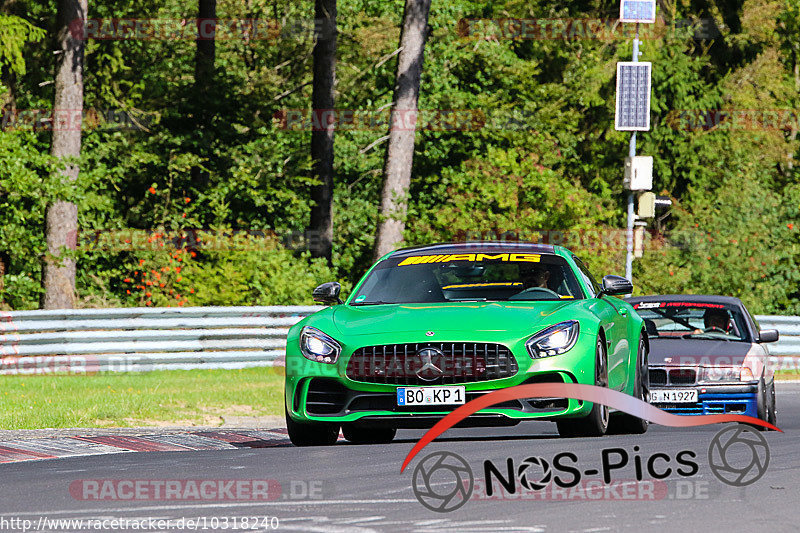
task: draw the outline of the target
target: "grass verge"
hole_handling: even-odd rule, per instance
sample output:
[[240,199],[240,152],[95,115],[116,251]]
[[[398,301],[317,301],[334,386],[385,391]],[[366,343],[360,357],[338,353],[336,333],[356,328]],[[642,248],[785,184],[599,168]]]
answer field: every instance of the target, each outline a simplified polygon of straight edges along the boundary
[[88,375],[0,376],[0,429],[72,428],[77,427],[122,427],[172,425],[200,425],[219,426],[223,421],[223,417],[254,417],[272,415],[283,415],[283,368],[264,367],[235,370],[173,370],[142,373],[107,373]]

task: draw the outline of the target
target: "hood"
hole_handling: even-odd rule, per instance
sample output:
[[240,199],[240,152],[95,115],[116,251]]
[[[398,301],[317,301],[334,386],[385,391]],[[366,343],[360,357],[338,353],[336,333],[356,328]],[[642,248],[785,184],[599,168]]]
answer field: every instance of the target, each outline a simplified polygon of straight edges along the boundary
[[452,331],[467,331],[528,332],[540,324],[544,327],[552,322],[554,313],[566,307],[579,305],[579,301],[540,301],[536,302],[461,302],[418,304],[392,304],[361,306],[340,305],[334,310],[333,321],[341,333],[349,335],[371,334],[377,331],[390,332],[417,332],[430,330],[439,332]]
[[745,342],[690,339],[669,339],[649,338],[650,347],[649,364],[654,365],[742,365],[746,356],[758,350],[760,346]]

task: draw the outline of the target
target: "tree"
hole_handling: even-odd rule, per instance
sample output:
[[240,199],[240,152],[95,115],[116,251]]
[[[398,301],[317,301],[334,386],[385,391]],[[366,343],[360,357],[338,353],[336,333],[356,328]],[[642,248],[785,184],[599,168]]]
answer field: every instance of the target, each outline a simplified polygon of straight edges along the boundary
[[[216,0],[199,0],[198,10],[197,35],[195,54],[195,76],[194,80],[195,96],[194,112],[197,122],[198,140],[202,151],[208,148],[208,131],[211,126],[214,99],[211,93],[215,71],[216,47]],[[198,166],[193,166],[191,172],[192,182],[197,189],[204,189],[208,186],[209,172]],[[199,156],[203,157],[206,153],[200,153]]]
[[[332,260],[333,218],[333,190],[334,184],[333,173],[334,151],[334,121],[320,121],[320,127],[312,129],[311,144],[314,177],[320,182],[311,188],[311,198],[314,203],[309,226],[309,233],[317,244],[311,249],[312,256],[326,258],[330,265]],[[312,112],[315,116],[324,117],[335,108],[335,76],[337,41],[337,0],[315,0],[315,22],[320,25],[313,51],[313,73]]]
[[[79,173],[78,159],[81,154],[81,133],[83,106],[83,79],[85,42],[83,38],[70,32],[70,23],[76,19],[83,20],[87,19],[88,0],[59,0],[57,15],[57,57],[51,152],[52,157],[63,161],[63,167],[58,171],[62,179],[71,182],[76,181]],[[78,226],[76,203],[57,199],[47,210],[46,226],[47,254],[44,265],[44,296],[42,304],[45,309],[70,308],[74,307],[76,261],[63,252],[68,249],[75,249]]]
[[200,89],[207,87],[214,72],[215,52],[216,14],[216,0],[199,0],[198,19],[198,36],[196,44],[195,65],[195,85]]
[[380,213],[374,250],[374,258],[377,259],[394,249],[397,244],[402,242],[408,205],[408,191],[410,184],[416,128],[404,126],[411,122],[410,117],[416,117],[424,55],[424,49],[428,31],[428,18],[431,0],[406,0],[401,34],[394,102],[390,118],[390,136],[386,155]]

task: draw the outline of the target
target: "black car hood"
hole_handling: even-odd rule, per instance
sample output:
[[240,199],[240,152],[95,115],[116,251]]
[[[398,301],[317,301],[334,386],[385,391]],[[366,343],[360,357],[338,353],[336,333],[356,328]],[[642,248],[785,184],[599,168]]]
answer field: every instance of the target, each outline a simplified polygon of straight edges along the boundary
[[746,342],[705,340],[649,338],[650,348],[649,365],[741,365],[748,354],[753,352],[753,344]]

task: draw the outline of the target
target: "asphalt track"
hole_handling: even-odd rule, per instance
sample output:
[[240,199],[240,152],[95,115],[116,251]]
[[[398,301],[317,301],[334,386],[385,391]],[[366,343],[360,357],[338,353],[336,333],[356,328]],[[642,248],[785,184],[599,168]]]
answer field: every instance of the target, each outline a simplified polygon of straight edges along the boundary
[[[770,465],[762,478],[747,487],[731,487],[720,482],[710,470],[707,454],[711,440],[724,425],[683,429],[652,426],[646,435],[572,439],[557,438],[554,423],[532,422],[509,428],[483,429],[452,429],[424,449],[402,475],[399,466],[423,431],[402,431],[391,445],[356,446],[343,443],[327,448],[295,448],[284,444],[263,448],[246,447],[200,451],[126,453],[0,464],[0,531],[21,531],[19,519],[47,531],[77,531],[77,527],[45,527],[39,519],[200,519],[196,530],[221,530],[227,518],[228,530],[250,530],[276,523],[262,520],[242,523],[240,517],[277,517],[280,531],[348,532],[399,531],[423,532],[678,531],[684,532],[749,531],[795,532],[800,523],[800,384],[778,384],[779,427],[786,433],[764,432],[770,448]],[[483,477],[483,461],[488,459],[502,468],[510,456],[517,465],[530,455],[550,460],[564,450],[577,454],[580,471],[601,468],[601,449],[623,448],[632,456],[628,466],[612,472],[612,484],[601,490],[598,476],[586,476],[597,490],[552,493],[549,498],[481,500],[476,493],[463,507],[445,514],[427,510],[414,497],[411,487],[413,469],[425,456],[436,451],[451,451],[465,458],[478,479]],[[70,493],[70,486],[93,480],[250,480],[272,480],[280,489],[270,501],[207,499],[184,501],[146,496],[135,500],[97,500]],[[683,450],[695,451],[699,469],[695,476],[670,475],[657,492],[640,495],[620,488],[634,478],[633,456],[643,457],[643,465],[656,451],[672,456]],[[749,457],[749,450],[739,449],[737,457]]]

